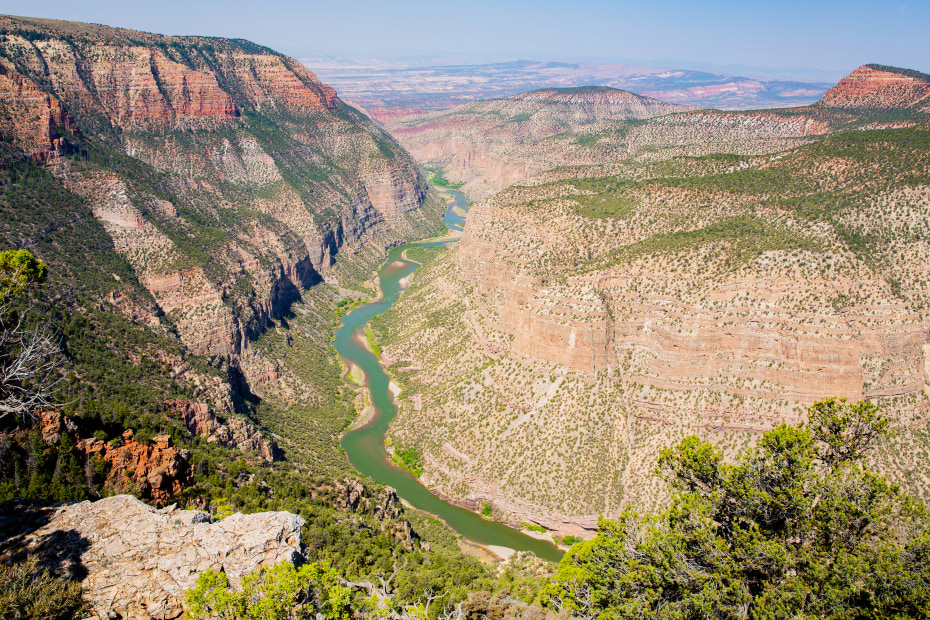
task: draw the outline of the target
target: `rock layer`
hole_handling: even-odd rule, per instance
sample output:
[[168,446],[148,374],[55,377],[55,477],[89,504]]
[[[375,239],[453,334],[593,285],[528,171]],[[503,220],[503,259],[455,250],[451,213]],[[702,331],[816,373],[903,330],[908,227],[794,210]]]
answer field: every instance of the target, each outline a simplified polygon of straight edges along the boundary
[[930,95],[930,75],[879,65],[870,64],[861,66],[856,69],[825,94],[822,100],[822,104],[829,107],[880,110],[888,110],[915,107],[928,103]]
[[[197,574],[208,569],[224,572],[234,586],[245,575],[263,566],[271,566],[283,561],[296,562],[301,556],[300,530],[305,522],[298,516],[285,512],[269,512],[246,515],[236,514],[216,522],[206,513],[169,507],[158,511],[127,494],[91,502],[84,502],[47,509],[41,517],[24,510],[23,517],[38,518],[45,524],[25,535],[15,536],[3,548],[4,554],[36,553],[43,564],[80,580],[90,593],[96,614],[101,619],[116,617],[141,620],[179,618],[183,613],[183,596],[196,582]],[[15,530],[16,520],[8,517],[1,522],[5,530]]]
[[64,147],[62,136],[77,129],[76,123],[58,99],[40,90],[32,80],[18,73],[9,61],[0,58],[0,116],[3,120],[4,131],[12,134],[14,144],[24,152],[27,157],[40,162],[47,162],[56,158],[61,154]]

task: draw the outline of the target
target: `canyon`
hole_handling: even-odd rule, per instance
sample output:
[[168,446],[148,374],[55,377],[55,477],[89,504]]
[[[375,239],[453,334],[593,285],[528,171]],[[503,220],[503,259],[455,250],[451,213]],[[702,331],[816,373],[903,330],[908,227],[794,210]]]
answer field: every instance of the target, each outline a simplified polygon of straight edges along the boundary
[[[296,60],[246,41],[201,37],[172,37],[75,22],[0,16],[0,99],[6,167],[41,165],[70,207],[40,212],[50,220],[31,229],[16,212],[3,231],[6,245],[29,248],[53,265],[67,259],[56,236],[76,226],[93,226],[107,247],[89,246],[96,259],[125,264],[118,272],[87,274],[94,282],[72,300],[80,306],[89,303],[127,319],[139,333],[176,340],[184,352],[178,357],[158,352],[157,357],[180,373],[184,356],[200,357],[227,375],[221,380],[185,370],[191,401],[222,416],[250,414],[246,402],[256,397],[283,412],[295,406],[320,409],[334,405],[324,386],[337,371],[327,347],[327,331],[341,297],[364,294],[363,283],[392,246],[443,231],[441,202],[431,194],[413,159],[381,128],[338,98],[337,93]],[[268,438],[251,441],[262,425],[253,418],[245,427],[226,426],[209,430],[214,442],[276,459],[277,449]],[[312,350],[316,365],[270,352],[279,334],[293,348]],[[347,407],[330,422],[336,430],[350,414]],[[70,211],[71,221],[58,221]]]
[[[731,456],[780,423],[801,423],[810,403],[829,396],[876,401],[899,431],[874,459],[882,472],[923,498],[930,488],[920,464],[927,454],[929,292],[926,266],[930,194],[926,75],[869,65],[856,70],[813,107],[745,112],[681,111],[637,122],[623,139],[622,157],[602,146],[621,143],[608,131],[590,132],[602,148],[583,157],[568,148],[546,162],[539,154],[578,141],[578,133],[556,134],[499,154],[494,141],[506,129],[492,122],[474,137],[466,135],[475,122],[466,107],[401,126],[398,139],[480,199],[472,206],[458,247],[430,259],[397,305],[384,315],[384,356],[405,392],[390,431],[400,445],[415,447],[423,456],[423,483],[462,504],[492,503],[502,519],[517,525],[527,521],[573,536],[595,528],[598,514],[615,515],[625,506],[651,510],[666,502],[664,481],[653,473],[659,450],[692,433],[711,441]],[[525,153],[539,164],[520,182],[497,180],[502,161],[520,161]],[[461,144],[489,144],[485,160],[454,151],[458,125],[462,127]]]

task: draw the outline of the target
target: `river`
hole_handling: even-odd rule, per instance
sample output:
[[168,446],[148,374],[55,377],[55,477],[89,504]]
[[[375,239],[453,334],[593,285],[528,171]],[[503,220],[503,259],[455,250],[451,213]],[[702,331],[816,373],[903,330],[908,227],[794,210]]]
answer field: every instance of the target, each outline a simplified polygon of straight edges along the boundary
[[[389,389],[390,380],[382,368],[377,357],[362,344],[364,327],[374,317],[390,308],[397,300],[402,290],[399,281],[416,270],[419,265],[402,257],[403,252],[408,246],[401,246],[390,251],[384,266],[379,272],[382,299],[359,307],[343,318],[341,327],[336,331],[334,345],[345,361],[359,366],[364,372],[375,414],[367,424],[346,434],[341,442],[351,462],[359,472],[382,484],[393,487],[401,497],[416,508],[441,518],[454,530],[465,538],[475,543],[533,552],[539,557],[556,562],[561,558],[563,552],[550,542],[533,538],[503,524],[485,519],[471,511],[449,504],[430,492],[414,476],[391,461],[384,445],[385,435],[397,409]],[[459,192],[447,189],[455,198],[445,216],[446,225],[453,230],[461,231],[465,221],[464,212],[468,204],[467,199]],[[438,245],[446,242],[425,242],[421,245]]]

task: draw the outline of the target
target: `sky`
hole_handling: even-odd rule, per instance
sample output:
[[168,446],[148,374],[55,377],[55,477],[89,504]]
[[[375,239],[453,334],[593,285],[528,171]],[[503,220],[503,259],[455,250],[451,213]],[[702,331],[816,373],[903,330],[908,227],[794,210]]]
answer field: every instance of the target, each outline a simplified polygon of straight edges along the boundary
[[874,62],[930,72],[930,1],[834,0],[658,0],[634,2],[623,0],[472,0],[465,2],[406,0],[299,1],[287,0],[240,1],[159,0],[155,2],[94,0],[2,0],[0,13],[83,21],[174,35],[190,34],[245,38],[298,57],[338,56],[353,59],[385,59],[428,64],[431,57],[461,63],[522,59],[604,61],[704,69],[727,68],[747,74],[786,71],[786,75],[822,72],[841,75],[861,64]]

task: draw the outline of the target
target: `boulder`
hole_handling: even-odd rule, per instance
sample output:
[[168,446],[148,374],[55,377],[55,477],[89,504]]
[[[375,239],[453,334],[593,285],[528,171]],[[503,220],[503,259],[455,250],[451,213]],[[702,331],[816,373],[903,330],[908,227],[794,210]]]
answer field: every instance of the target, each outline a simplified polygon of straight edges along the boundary
[[43,564],[55,572],[80,580],[88,591],[96,613],[101,618],[164,619],[179,618],[183,613],[183,596],[195,584],[198,574],[208,569],[225,572],[234,588],[238,586],[243,576],[263,566],[271,566],[283,561],[298,562],[302,557],[300,537],[304,519],[288,512],[270,512],[245,515],[238,513],[217,522],[204,512],[179,509],[173,505],[163,509],[152,508],[128,494],[95,501],[58,506],[42,514],[42,526],[26,534],[20,527],[17,535],[5,541],[0,559],[11,560],[31,552],[37,554]]

